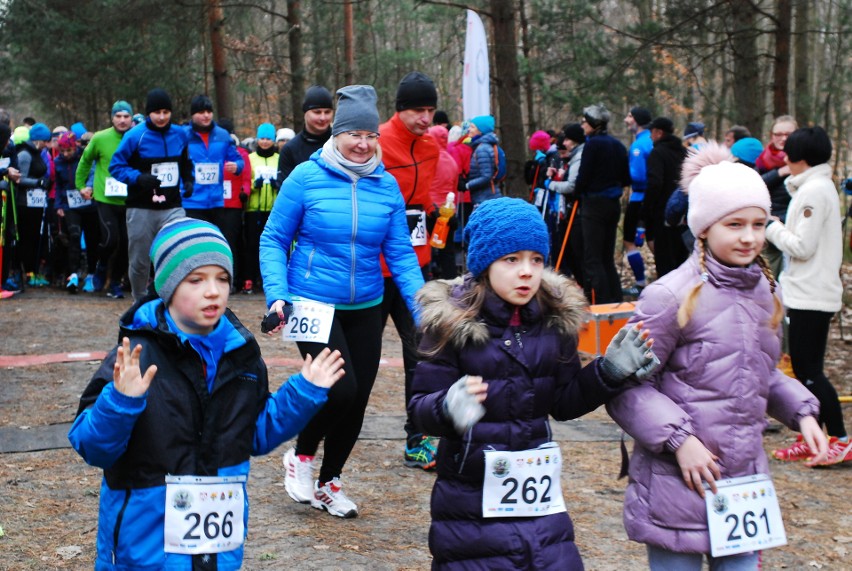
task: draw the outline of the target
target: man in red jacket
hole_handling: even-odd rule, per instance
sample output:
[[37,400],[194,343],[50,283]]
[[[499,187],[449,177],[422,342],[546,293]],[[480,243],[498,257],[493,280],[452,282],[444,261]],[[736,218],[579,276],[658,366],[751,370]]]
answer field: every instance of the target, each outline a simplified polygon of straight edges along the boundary
[[[406,75],[399,84],[396,96],[396,112],[391,119],[379,127],[382,158],[385,168],[397,181],[406,204],[406,211],[413,248],[417,254],[419,263],[426,279],[431,258],[431,248],[429,244],[429,232],[434,224],[437,209],[431,200],[429,191],[437,168],[439,152],[438,146],[427,134],[436,110],[437,91],[432,80],[423,73],[415,71]],[[414,320],[383,261],[385,286],[382,309],[384,324],[391,315],[402,343],[405,380],[406,407],[411,395],[411,385],[417,360],[416,350],[417,346]],[[408,417],[405,426],[407,439],[404,455],[404,463],[410,467],[418,467],[428,470],[434,468],[436,450],[431,439],[417,432],[411,421]]]

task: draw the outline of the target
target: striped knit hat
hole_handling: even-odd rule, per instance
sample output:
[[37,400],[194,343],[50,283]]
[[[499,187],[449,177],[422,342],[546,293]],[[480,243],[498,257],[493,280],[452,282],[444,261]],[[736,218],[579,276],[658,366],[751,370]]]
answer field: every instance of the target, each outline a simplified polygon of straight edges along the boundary
[[154,266],[155,276],[154,285],[159,296],[168,304],[174,292],[183,279],[197,268],[208,265],[216,265],[225,269],[233,281],[233,256],[227,241],[217,227],[205,221],[189,218],[179,218],[165,225],[157,234],[151,246],[150,257]]

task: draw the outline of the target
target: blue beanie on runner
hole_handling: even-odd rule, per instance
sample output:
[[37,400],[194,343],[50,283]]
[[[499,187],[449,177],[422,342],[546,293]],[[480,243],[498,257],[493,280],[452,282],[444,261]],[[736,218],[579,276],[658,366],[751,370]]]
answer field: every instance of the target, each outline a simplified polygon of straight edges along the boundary
[[525,250],[535,251],[547,258],[550,251],[550,240],[546,225],[542,219],[541,214],[532,204],[517,198],[502,197],[482,202],[473,212],[464,230],[464,237],[468,244],[467,261],[468,270],[475,278],[483,273],[493,262],[510,253]]

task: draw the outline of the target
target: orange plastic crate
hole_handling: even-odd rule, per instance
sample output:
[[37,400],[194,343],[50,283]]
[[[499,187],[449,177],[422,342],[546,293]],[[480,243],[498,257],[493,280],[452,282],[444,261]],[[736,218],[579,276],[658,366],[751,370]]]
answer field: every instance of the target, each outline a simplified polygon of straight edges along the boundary
[[597,356],[601,355],[617,332],[625,325],[634,312],[635,304],[631,302],[600,304],[590,306],[589,320],[581,330],[579,335],[578,346],[579,351]]

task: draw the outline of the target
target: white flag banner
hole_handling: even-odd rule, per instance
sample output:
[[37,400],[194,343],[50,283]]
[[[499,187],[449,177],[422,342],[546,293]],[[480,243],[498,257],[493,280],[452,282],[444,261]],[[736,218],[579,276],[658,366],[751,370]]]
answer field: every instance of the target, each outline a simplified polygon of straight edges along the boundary
[[465,46],[463,83],[463,104],[464,118],[469,120],[474,117],[482,115],[490,115],[490,95],[489,64],[487,40],[483,23],[478,14],[471,10],[467,10],[467,28]]

